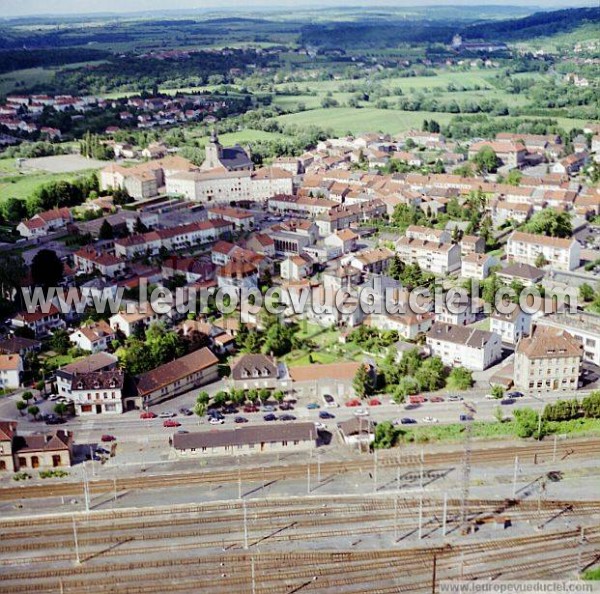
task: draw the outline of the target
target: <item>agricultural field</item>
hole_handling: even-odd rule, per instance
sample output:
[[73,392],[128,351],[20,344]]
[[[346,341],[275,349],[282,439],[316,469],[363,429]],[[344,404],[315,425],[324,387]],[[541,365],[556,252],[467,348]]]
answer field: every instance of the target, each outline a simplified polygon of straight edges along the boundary
[[438,112],[411,112],[389,109],[365,108],[359,109],[344,107],[340,108],[323,108],[279,116],[275,119],[282,124],[293,124],[301,126],[308,126],[312,125],[327,129],[331,129],[335,134],[342,135],[349,133],[356,134],[381,131],[386,133],[395,134],[414,128],[420,129],[424,119],[435,119],[441,124],[448,123],[454,114]]

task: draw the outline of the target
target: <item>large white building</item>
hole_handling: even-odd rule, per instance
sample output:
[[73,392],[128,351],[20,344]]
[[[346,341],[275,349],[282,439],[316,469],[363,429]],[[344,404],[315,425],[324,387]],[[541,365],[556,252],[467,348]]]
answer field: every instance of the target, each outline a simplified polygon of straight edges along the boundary
[[514,382],[516,387],[526,391],[542,393],[554,391],[577,391],[582,357],[582,343],[566,331],[549,327],[538,326],[533,329],[531,336],[521,339],[517,346],[515,353],[514,374]]
[[426,336],[426,343],[432,355],[440,357],[445,365],[456,367],[461,366],[474,371],[481,371],[491,366],[501,358],[502,348],[500,336],[495,333],[467,327],[441,323],[435,323]]
[[550,267],[559,270],[569,271],[578,268],[580,264],[580,244],[574,239],[553,238],[541,235],[525,233],[515,230],[508,239],[506,249],[507,259],[511,261],[535,266],[539,256],[542,255]]
[[418,264],[421,269],[437,274],[444,275],[459,271],[461,268],[461,253],[460,248],[457,244],[447,243],[443,243],[415,238],[415,240],[407,236],[399,239],[396,243],[396,251],[400,259],[407,264]]

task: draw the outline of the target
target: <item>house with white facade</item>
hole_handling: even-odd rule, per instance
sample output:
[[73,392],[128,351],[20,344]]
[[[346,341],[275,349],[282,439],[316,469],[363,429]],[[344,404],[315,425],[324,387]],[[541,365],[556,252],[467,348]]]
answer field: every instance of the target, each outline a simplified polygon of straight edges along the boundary
[[4,390],[12,388],[17,388],[21,385],[22,379],[22,375],[24,370],[22,357],[18,354],[0,354],[0,390]]
[[107,322],[102,320],[82,326],[69,335],[70,341],[76,345],[80,349],[94,353],[105,350],[109,347],[111,343],[116,337],[115,333]]
[[502,348],[501,339],[498,334],[468,327],[436,322],[426,336],[426,343],[431,355],[440,357],[445,365],[453,367],[461,366],[474,371],[482,371],[499,361],[502,355]]
[[488,254],[472,252],[462,257],[461,266],[461,277],[482,280],[486,279],[489,275],[492,268],[499,265],[498,259]]
[[501,313],[495,310],[490,317],[490,330],[499,335],[504,343],[515,345],[525,336],[530,333],[532,317],[530,313],[524,312],[518,305],[514,305],[511,311],[506,313]]
[[114,369],[113,370],[74,374],[72,378],[70,396],[74,404],[75,414],[79,416],[104,414],[109,413],[119,414],[123,412],[123,402],[122,398],[125,378],[122,370]]

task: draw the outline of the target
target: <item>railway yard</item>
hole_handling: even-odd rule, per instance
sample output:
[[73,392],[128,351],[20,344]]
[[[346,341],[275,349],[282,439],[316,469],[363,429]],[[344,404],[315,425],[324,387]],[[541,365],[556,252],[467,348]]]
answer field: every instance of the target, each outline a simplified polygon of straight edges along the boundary
[[201,470],[137,472],[119,476],[102,467],[82,481],[71,479],[6,486],[1,489],[0,594],[25,592],[102,593],[200,592],[257,594],[305,592],[378,593],[436,591],[440,582],[462,580],[578,579],[581,572],[600,563],[600,509],[597,462],[600,440],[573,440],[473,445],[467,498],[463,489],[464,451],[459,448],[442,452],[429,449],[358,454],[346,460],[324,460],[314,451],[302,459],[269,460],[258,466],[257,458],[225,459]]

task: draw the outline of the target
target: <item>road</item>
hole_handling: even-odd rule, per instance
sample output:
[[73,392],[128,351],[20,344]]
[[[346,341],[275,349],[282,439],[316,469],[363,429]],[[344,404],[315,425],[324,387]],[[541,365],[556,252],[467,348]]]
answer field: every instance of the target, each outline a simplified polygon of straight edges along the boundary
[[[233,428],[235,414],[227,415],[223,425],[211,425],[206,418],[200,419],[195,416],[186,417],[178,413],[181,407],[192,408],[200,389],[196,389],[150,409],[157,414],[167,411],[177,412],[176,419],[182,426],[175,428],[163,428],[164,419],[158,418],[146,420],[139,419],[139,411],[133,411],[118,415],[107,415],[71,418],[64,424],[56,427],[73,430],[77,443],[94,443],[104,432],[116,436],[120,442],[146,443],[158,441],[166,444],[168,438],[175,430],[202,431]],[[433,417],[441,424],[458,422],[460,415],[466,412],[463,402],[426,402],[420,405],[399,405],[391,403],[387,397],[381,397],[382,404],[378,406],[362,406],[376,422],[397,420],[407,416],[422,424],[425,417]],[[510,416],[513,408],[526,406],[538,410],[542,410],[546,403],[566,398],[581,397],[582,393],[574,394],[553,393],[541,398],[528,396],[515,400],[514,404],[503,406],[498,401],[486,399],[484,390],[473,390],[464,394],[465,402],[476,406],[476,420],[495,421],[496,410],[500,407],[505,417]],[[353,418],[357,408],[342,406],[334,408],[324,408],[324,400],[318,399],[322,409],[309,411],[305,406],[315,398],[300,395],[293,411],[288,411],[300,421],[318,421],[331,428],[339,422]],[[15,406],[18,395],[0,399],[0,418],[18,420],[21,432],[48,430],[48,426],[39,421],[33,421],[27,416],[21,416]],[[263,417],[265,412],[255,413],[238,413],[252,423],[264,423]],[[201,388],[211,395],[226,387],[222,380]],[[37,404],[43,412],[51,412],[54,402],[38,400]],[[334,415],[334,419],[324,420],[319,418],[319,411],[324,409]]]

